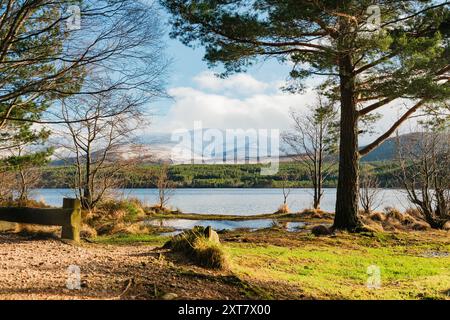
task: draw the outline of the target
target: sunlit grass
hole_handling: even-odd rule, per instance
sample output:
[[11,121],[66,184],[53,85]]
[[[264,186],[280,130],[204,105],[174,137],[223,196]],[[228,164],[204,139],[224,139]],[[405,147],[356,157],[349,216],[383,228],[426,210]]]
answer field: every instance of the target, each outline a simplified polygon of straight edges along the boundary
[[[226,249],[231,259],[231,267],[234,272],[250,281],[254,281],[260,284],[278,282],[280,286],[291,287],[290,294],[297,292],[298,296],[306,296],[312,298],[363,299],[377,298],[382,299],[443,299],[450,298],[447,293],[450,289],[450,256],[430,257],[423,257],[416,254],[438,249],[444,252],[450,252],[450,244],[438,244],[438,246],[407,243],[403,244],[397,242],[385,243],[385,246],[367,246],[363,244],[368,240],[361,241],[355,236],[345,236],[333,239],[309,241],[303,245],[296,247],[285,247],[270,245],[262,245],[235,243],[227,243]],[[368,289],[367,284],[368,275],[367,268],[371,265],[379,266],[381,273],[381,287],[377,289]]]

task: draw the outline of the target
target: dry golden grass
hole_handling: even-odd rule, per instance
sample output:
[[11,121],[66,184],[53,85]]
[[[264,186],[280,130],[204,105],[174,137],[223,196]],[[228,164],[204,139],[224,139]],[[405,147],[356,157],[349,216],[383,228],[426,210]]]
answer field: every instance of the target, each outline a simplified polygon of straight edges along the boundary
[[275,213],[276,214],[285,214],[290,212],[289,206],[286,204],[282,204]]
[[59,238],[61,234],[61,227],[36,225],[30,224],[16,224],[16,228],[14,231],[19,234],[25,236],[29,237],[46,238]]
[[394,208],[389,207],[384,209],[384,212],[373,212],[369,214],[365,213],[361,211],[360,216],[364,224],[375,231],[379,232],[388,231],[426,231],[431,229],[430,225],[426,222],[421,219],[420,214],[416,210],[410,209],[407,210],[403,213],[398,210]]

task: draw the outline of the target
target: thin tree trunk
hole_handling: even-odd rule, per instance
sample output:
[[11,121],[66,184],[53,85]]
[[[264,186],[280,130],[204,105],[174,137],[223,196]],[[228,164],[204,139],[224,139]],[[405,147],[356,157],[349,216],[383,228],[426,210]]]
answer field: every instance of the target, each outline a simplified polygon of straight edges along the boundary
[[91,179],[91,158],[89,152],[88,152],[86,156],[86,165],[85,170],[86,168],[85,177],[85,184],[83,192],[83,198],[82,205],[84,209],[91,209],[92,201]]
[[21,185],[21,189],[19,199],[20,203],[21,202],[28,200],[27,197],[27,189],[25,176],[23,171],[21,169],[19,175],[20,173]]
[[342,58],[340,66],[340,78],[341,108],[340,131],[339,166],[339,172],[337,192],[335,217],[333,229],[337,229],[355,231],[362,226],[358,216],[358,167],[359,163],[358,142],[358,114],[355,101],[354,93],[355,87],[354,78],[352,74],[352,63],[349,55]]
[[323,145],[323,138],[324,140],[323,133],[323,123],[320,123],[319,144],[319,149],[318,147],[319,152],[318,157],[318,182],[317,199],[315,207],[315,209],[320,209],[320,205],[322,193],[323,171],[322,173],[323,167],[323,152],[324,154]]

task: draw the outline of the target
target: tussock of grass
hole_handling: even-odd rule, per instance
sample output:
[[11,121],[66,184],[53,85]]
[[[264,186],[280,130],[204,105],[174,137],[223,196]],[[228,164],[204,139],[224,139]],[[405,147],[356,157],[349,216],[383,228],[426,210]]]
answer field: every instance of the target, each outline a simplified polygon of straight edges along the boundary
[[276,214],[285,214],[290,212],[290,210],[287,204],[282,204],[275,213]]
[[431,229],[430,225],[422,219],[415,209],[409,209],[404,212],[403,213],[396,209],[391,207],[386,207],[383,212],[374,212],[370,213],[360,212],[360,216],[364,224],[371,229],[377,232],[392,231],[426,231]]
[[131,198],[126,200],[107,200],[102,202],[98,205],[93,213],[95,217],[96,216],[100,215],[104,217],[108,217],[112,218],[116,220],[121,220],[125,222],[131,222],[135,221],[140,217],[145,217],[144,207],[143,203],[139,199]]
[[[88,211],[84,211],[82,215],[83,222],[91,228],[95,230],[98,235],[109,235],[119,233],[147,233],[149,229],[136,222],[145,217],[144,205],[140,200],[131,198],[133,199],[121,200],[106,200],[100,203],[94,210]],[[89,235],[90,231],[85,234]]]
[[213,243],[204,237],[200,237],[195,240],[194,245],[195,259],[200,265],[208,268],[217,269],[224,269],[226,266],[226,260],[225,255],[222,249],[219,244]]
[[180,214],[182,213],[180,209],[174,209],[166,207],[161,208],[160,206],[150,206],[152,207],[147,207],[145,210],[148,215],[165,215],[176,214]]
[[309,219],[309,218],[316,219],[333,219],[334,215],[332,213],[324,211],[320,209],[306,209],[298,213],[302,216]]
[[205,228],[201,227],[195,227],[194,229],[186,231],[176,236],[175,236],[164,245],[165,248],[169,248],[176,252],[180,252],[197,264],[197,265],[213,269],[222,269],[226,268],[227,262],[224,252],[220,244],[210,241],[205,235]]

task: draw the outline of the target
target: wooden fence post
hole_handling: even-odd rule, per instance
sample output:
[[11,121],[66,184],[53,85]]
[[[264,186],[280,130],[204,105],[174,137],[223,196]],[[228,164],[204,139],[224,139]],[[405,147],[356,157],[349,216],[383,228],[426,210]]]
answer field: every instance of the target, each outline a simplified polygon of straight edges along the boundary
[[67,221],[67,224],[62,227],[62,231],[61,238],[66,239],[72,240],[76,242],[80,241],[81,217],[81,205],[80,200],[76,199],[68,198],[63,198],[63,209],[74,209],[69,217],[69,221]]

